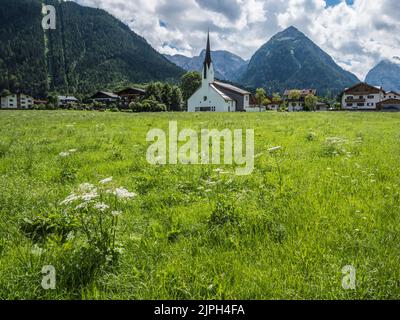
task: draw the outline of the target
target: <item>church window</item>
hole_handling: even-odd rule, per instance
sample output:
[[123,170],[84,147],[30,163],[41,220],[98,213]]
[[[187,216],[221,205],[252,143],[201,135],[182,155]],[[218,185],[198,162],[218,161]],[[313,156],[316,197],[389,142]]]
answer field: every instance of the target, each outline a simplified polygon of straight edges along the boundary
[[204,101],[207,101],[208,97],[207,99],[207,96],[204,96]]

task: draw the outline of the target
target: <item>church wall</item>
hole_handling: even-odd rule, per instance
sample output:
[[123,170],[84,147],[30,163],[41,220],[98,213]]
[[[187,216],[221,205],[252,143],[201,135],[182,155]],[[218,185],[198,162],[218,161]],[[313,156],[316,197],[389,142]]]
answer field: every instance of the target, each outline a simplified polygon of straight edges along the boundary
[[[231,111],[231,112],[235,111],[235,107],[231,101],[226,101],[224,98],[208,85],[206,86],[202,86],[193,96],[189,98],[188,103],[188,112],[196,112],[196,108],[203,107],[210,107],[212,112],[214,107],[216,112],[227,112]],[[208,97],[205,102],[204,97]]]

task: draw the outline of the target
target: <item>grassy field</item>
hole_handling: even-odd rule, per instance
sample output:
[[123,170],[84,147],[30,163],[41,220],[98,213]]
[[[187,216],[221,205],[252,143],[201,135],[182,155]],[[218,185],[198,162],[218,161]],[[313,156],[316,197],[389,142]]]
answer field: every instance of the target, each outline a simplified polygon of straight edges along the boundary
[[[364,113],[331,113],[177,114],[139,114],[72,112],[22,112],[1,111],[0,116],[0,298],[5,299],[400,299],[400,114]],[[234,174],[234,168],[227,166],[150,166],[146,160],[146,133],[153,128],[167,128],[169,120],[177,120],[180,128],[210,128],[255,129],[257,155],[253,175],[239,177]],[[342,267],[353,265],[357,271],[357,290],[343,290],[342,285]],[[56,271],[56,289],[47,291],[42,288],[42,267],[53,264]],[[95,202],[79,207],[78,195],[96,193],[90,200],[108,205],[94,208]],[[272,154],[267,149],[282,145],[282,150]],[[112,181],[98,182],[112,176]]]

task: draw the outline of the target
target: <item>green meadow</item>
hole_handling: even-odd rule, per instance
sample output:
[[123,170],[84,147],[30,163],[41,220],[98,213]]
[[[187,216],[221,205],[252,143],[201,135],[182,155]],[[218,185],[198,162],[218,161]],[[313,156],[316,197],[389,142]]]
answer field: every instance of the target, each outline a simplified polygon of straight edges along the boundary
[[[0,111],[0,299],[400,299],[400,114],[378,113],[269,113],[193,114],[178,113],[148,114],[59,111]],[[169,121],[177,121],[180,129],[255,129],[255,168],[250,176],[236,176],[234,166],[196,165],[149,165],[146,159],[148,131],[155,128],[167,129]],[[342,268],[351,265],[356,269],[356,290],[344,290]],[[42,267],[55,266],[55,289],[44,290]],[[278,146],[283,148],[273,151],[268,150]]]

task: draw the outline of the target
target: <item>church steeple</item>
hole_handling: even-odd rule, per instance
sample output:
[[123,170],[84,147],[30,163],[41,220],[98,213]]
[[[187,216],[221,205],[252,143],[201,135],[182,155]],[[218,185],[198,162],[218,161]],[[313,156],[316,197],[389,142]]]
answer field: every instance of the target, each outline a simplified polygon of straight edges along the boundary
[[215,82],[214,81],[213,69],[212,65],[211,52],[210,39],[209,30],[208,33],[207,38],[207,42],[205,58],[203,66],[203,79],[205,80],[207,79],[209,83]]
[[210,42],[209,31],[208,33],[207,40],[207,44],[206,51],[205,62],[203,63],[207,64],[208,67],[210,67],[211,62],[212,64],[211,55],[211,51]]

